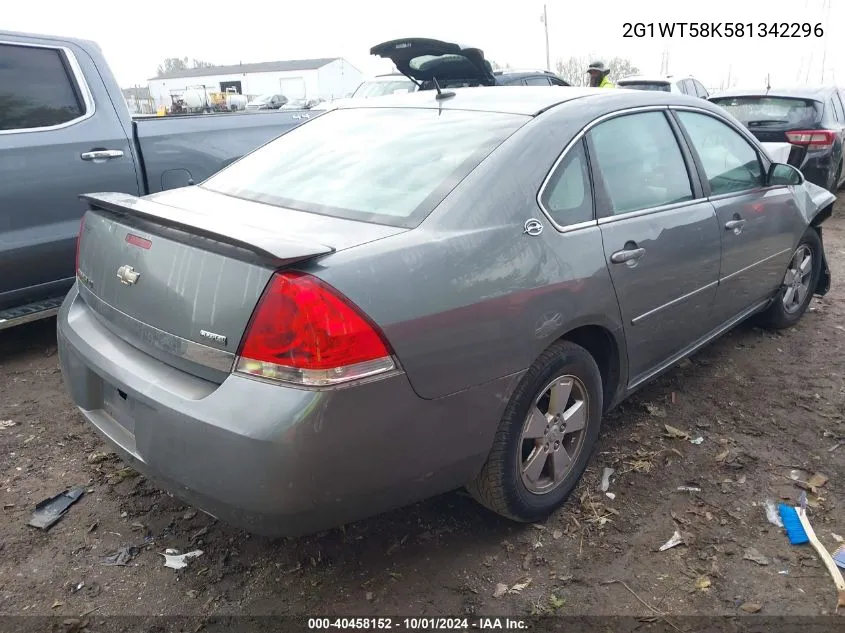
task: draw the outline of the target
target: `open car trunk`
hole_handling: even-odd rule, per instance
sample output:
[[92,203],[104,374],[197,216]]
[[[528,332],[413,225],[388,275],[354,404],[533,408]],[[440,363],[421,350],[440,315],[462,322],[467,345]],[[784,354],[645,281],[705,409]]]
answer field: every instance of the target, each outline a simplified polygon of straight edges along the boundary
[[[320,216],[238,199],[192,187],[156,194],[165,198],[139,198],[123,194],[105,193],[82,196],[90,208],[84,218],[78,246],[77,280],[80,296],[101,323],[129,344],[174,367],[215,382],[222,382],[231,370],[241,340],[255,308],[274,271],[302,261],[397,232],[401,229]],[[321,238],[334,242],[326,245]]]
[[371,48],[370,54],[391,60],[399,71],[420,84],[421,89],[434,89],[434,79],[442,87],[454,87],[458,85],[471,85],[492,86],[496,84],[491,65],[485,58],[482,49],[465,47],[458,44],[425,38],[404,38],[381,43]]

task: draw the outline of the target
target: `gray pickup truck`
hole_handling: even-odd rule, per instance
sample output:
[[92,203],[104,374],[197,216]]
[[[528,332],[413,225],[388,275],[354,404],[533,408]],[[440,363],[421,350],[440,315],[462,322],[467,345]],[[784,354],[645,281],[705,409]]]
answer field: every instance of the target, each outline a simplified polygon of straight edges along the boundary
[[0,329],[54,315],[73,282],[76,239],[85,205],[77,195],[94,191],[115,191],[141,195],[198,183],[246,153],[320,113],[291,110],[190,116],[133,118],[99,47],[91,41],[0,31],[0,244]]

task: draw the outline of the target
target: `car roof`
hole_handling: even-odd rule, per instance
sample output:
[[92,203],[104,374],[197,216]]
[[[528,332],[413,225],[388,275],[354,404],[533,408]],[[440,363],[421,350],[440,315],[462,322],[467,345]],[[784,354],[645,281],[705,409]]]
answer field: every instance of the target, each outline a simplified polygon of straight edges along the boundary
[[634,90],[547,86],[497,86],[493,87],[473,87],[449,89],[442,92],[453,92],[454,96],[446,99],[436,100],[436,90],[427,90],[380,97],[376,99],[351,100],[341,105],[338,109],[365,108],[430,108],[495,112],[534,116],[558,105],[581,98],[600,99],[614,103],[614,109],[653,105],[692,105],[708,107],[718,112],[718,107],[696,97],[671,93]]
[[838,89],[834,86],[820,86],[804,85],[802,86],[789,86],[766,89],[765,87],[755,88],[734,88],[719,92],[712,97],[715,98],[732,97],[743,96],[757,96],[788,97],[821,100],[827,97],[833,92]]

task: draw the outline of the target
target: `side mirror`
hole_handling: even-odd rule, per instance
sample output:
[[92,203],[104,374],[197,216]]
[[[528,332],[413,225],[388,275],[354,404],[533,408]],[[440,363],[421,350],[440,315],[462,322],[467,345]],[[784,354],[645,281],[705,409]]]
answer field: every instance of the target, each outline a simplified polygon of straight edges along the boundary
[[804,177],[801,171],[789,164],[777,163],[772,163],[768,171],[767,178],[768,185],[773,186],[780,186],[799,185],[804,183]]

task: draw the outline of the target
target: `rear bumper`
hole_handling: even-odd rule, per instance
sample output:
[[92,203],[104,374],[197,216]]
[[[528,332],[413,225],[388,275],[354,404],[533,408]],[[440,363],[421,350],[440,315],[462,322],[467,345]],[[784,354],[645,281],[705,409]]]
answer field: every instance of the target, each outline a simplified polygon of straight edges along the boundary
[[226,522],[269,536],[303,534],[361,518],[461,486],[481,469],[505,404],[518,379],[518,375],[435,401],[420,400],[403,374],[346,389],[311,391],[278,386],[233,374],[219,385],[177,370],[147,355],[114,335],[81,300],[74,286],[57,316],[59,352],[66,387],[80,411],[130,465],[193,505]]

